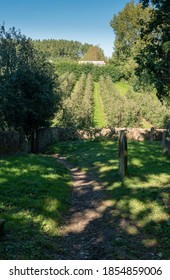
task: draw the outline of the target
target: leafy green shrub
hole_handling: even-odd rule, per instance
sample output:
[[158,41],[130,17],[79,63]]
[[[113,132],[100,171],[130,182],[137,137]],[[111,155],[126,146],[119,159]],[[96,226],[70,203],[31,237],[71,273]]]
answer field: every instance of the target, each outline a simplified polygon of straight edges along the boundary
[[123,72],[121,71],[120,67],[109,64],[109,65],[102,66],[98,66],[91,64],[81,64],[69,62],[61,62],[55,64],[56,68],[56,71],[59,76],[64,74],[73,72],[77,80],[78,81],[83,73],[87,74],[85,75],[91,74],[93,78],[94,81],[98,81],[101,75],[105,76],[105,77],[109,75],[112,79],[113,82],[119,81],[123,78],[124,78]]

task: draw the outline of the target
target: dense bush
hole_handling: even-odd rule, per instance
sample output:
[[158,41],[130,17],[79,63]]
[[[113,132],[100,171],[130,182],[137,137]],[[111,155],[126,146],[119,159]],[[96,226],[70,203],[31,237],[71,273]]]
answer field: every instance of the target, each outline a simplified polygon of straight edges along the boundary
[[56,70],[57,74],[62,75],[68,72],[71,73],[73,72],[77,80],[79,80],[81,75],[84,73],[87,75],[90,74],[92,75],[94,81],[98,81],[101,75],[105,76],[105,77],[109,75],[112,79],[113,82],[115,82],[120,80],[125,77],[124,76],[122,73],[122,72],[119,67],[110,64],[103,66],[98,66],[91,64],[82,64],[66,62],[59,62],[61,63],[56,63]]

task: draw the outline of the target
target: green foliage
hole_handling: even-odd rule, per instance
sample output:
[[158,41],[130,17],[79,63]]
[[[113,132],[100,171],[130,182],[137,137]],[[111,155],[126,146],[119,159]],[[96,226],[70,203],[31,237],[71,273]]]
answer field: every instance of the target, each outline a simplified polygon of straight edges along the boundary
[[53,125],[72,126],[79,128],[100,127],[140,127],[153,126],[159,128],[165,127],[167,120],[170,119],[170,110],[163,104],[159,101],[154,92],[150,93],[140,92],[134,92],[131,86],[126,83],[120,82],[114,84],[112,80],[111,76],[100,76],[99,82],[94,82],[92,75],[83,73],[77,83],[74,73],[69,74],[68,72],[59,77],[60,83],[62,90],[62,108],[56,116],[56,119]]
[[4,26],[1,26],[0,31],[0,114],[1,124],[0,122],[1,129],[9,129],[13,128],[19,130],[21,130],[28,136],[40,126],[47,126],[58,106],[59,96],[57,90],[58,85],[57,82],[57,77],[54,73],[54,69],[52,65],[46,61],[44,57],[39,53],[36,52],[30,39],[28,39],[18,31],[13,28],[8,31],[5,30]]
[[152,125],[158,128],[165,127],[165,123],[170,117],[170,110],[164,105],[160,102],[154,93],[145,93],[133,92],[132,90],[128,91],[125,95],[120,94],[113,83],[110,77],[105,78],[101,76],[99,84],[100,88],[100,92],[102,100],[104,107],[104,111],[107,118],[107,125],[111,127],[139,127],[143,125],[143,118]]
[[61,221],[63,213],[67,213],[69,206],[69,201],[71,192],[70,187],[71,178],[66,169],[53,158],[46,156],[25,155],[23,156],[15,156],[0,158],[0,208],[1,218],[6,219],[5,232],[5,236],[1,237],[0,248],[0,259],[55,259],[56,254],[59,249],[59,244],[56,240],[59,235],[59,225]]
[[71,93],[72,92],[76,82],[76,78],[74,73],[72,71],[71,73],[67,72],[65,73],[59,77],[59,81],[60,87],[62,94],[62,100],[68,97],[70,97]]
[[107,118],[107,125],[110,127],[131,127],[135,126],[138,122],[138,117],[136,105],[132,98],[128,100],[125,96],[120,95],[118,91],[116,89],[109,75],[106,79],[102,77],[101,76],[99,84],[100,86],[100,92],[102,99],[104,107],[104,111]]
[[[139,77],[141,82],[152,84],[157,88],[157,94],[160,99],[165,99],[170,96],[170,60],[170,35],[169,31],[170,27],[169,13],[170,9],[170,4],[169,0],[154,0],[150,2],[153,2],[154,6],[150,13],[150,20],[143,30],[141,30],[141,36],[144,46],[136,57],[136,59],[138,66],[136,73]],[[150,1],[141,1],[145,7],[148,5]],[[147,80],[144,78],[147,77]]]
[[60,62],[55,64],[56,68],[56,71],[59,76],[64,74],[68,72],[69,73],[74,73],[75,76],[77,80],[78,81],[83,73],[87,74],[85,75],[91,74],[95,82],[96,81],[97,82],[98,81],[100,76],[102,75],[106,76],[109,75],[111,76],[113,81],[120,81],[123,77],[124,79],[124,75],[121,70],[119,66],[111,65],[100,66],[96,66],[92,64],[82,64],[67,62]]
[[83,44],[82,43],[77,41],[59,40],[49,39],[51,40],[34,40],[33,42],[36,48],[41,51],[45,54],[47,59],[54,62],[56,61],[65,60],[71,60],[76,61],[82,57],[88,50],[92,45],[88,44],[87,43]]
[[143,27],[149,19],[149,8],[143,10],[141,4],[136,4],[132,1],[127,3],[123,10],[118,13],[118,14],[114,16],[110,24],[114,31],[116,37],[115,38],[113,60],[115,64],[120,66],[122,71],[124,74],[126,80],[133,79],[134,77],[134,70],[137,65],[133,57],[138,54],[143,44],[140,37],[141,25],[141,20],[143,23]]
[[72,93],[70,97],[66,99],[63,103],[63,111],[62,122],[64,125],[77,127],[80,128],[86,128],[92,126],[93,114],[93,80],[91,75],[89,73],[87,77],[83,72],[78,82],[76,84]]
[[105,59],[103,50],[97,46],[91,46],[82,58],[83,61],[104,61]]
[[125,82],[122,81],[114,83],[115,88],[117,89],[120,94],[125,95],[128,91],[132,90],[132,85],[131,87],[130,83]]

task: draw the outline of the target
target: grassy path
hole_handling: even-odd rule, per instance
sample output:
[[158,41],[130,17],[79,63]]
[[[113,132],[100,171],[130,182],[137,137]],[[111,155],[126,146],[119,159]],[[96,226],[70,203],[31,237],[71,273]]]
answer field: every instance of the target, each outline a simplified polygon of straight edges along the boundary
[[52,155],[61,163],[68,169],[69,169],[72,176],[72,191],[71,206],[65,218],[64,224],[61,228],[61,238],[58,240],[61,247],[61,251],[56,253],[56,259],[70,259],[74,260],[91,259],[113,259],[113,250],[112,246],[114,241],[114,229],[109,211],[114,208],[112,201],[108,198],[104,187],[100,180],[89,173],[81,170],[76,165],[68,163],[66,158],[58,155]]
[[101,100],[99,89],[99,85],[98,83],[94,83],[94,117],[93,121],[94,125],[95,128],[99,128],[106,127],[106,121],[104,113],[103,106]]

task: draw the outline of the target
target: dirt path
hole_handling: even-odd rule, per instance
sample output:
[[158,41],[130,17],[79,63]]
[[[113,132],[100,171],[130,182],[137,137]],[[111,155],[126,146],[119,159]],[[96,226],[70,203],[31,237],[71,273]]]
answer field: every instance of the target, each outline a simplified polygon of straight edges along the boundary
[[76,167],[68,163],[65,158],[54,155],[54,157],[68,169],[70,170],[73,177],[71,206],[68,214],[61,229],[61,240],[58,240],[60,243],[62,253],[56,256],[56,259],[74,259],[78,260],[85,259],[112,259],[114,231],[112,224],[111,211],[112,213],[113,206],[110,200],[108,200],[103,185],[88,174],[80,170]]

